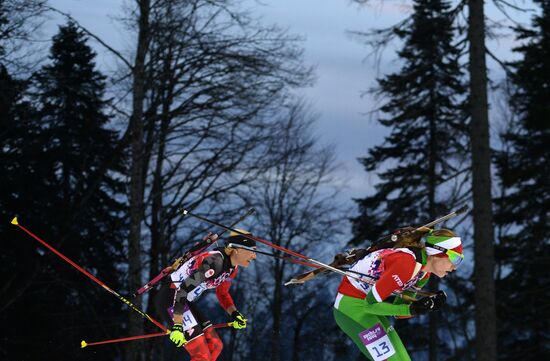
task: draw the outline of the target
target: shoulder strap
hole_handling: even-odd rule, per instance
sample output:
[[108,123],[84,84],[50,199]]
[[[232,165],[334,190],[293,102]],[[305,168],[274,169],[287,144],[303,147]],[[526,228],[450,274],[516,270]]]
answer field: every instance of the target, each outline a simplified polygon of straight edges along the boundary
[[426,264],[426,254],[424,249],[415,247],[405,247],[409,250],[414,254],[416,262],[415,269],[414,269],[412,277],[415,277],[418,273],[422,267],[422,266]]

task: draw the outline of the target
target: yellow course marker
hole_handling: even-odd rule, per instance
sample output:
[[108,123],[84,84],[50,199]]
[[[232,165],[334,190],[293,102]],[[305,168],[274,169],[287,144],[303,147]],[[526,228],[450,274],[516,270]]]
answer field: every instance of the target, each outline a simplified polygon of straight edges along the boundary
[[16,225],[18,225],[17,217],[14,217],[11,222],[11,224]]
[[85,348],[87,345],[87,344],[83,339],[81,342],[81,348]]

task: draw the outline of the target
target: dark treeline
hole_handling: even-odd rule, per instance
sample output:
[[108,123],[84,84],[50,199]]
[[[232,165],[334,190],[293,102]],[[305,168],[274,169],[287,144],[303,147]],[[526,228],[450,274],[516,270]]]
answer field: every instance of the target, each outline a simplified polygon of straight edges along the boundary
[[550,247],[550,182],[546,175],[550,170],[550,105],[547,100],[550,95],[550,1],[536,1],[539,7],[530,27],[519,27],[515,29],[521,44],[514,49],[521,59],[510,64],[511,68],[509,99],[512,115],[503,134],[503,149],[495,154],[501,191],[495,201],[496,207],[495,219],[499,236],[496,252],[497,270],[498,329],[499,343],[503,360],[511,360],[519,358],[536,359],[547,358],[550,354],[550,336],[547,331],[550,324],[550,311],[541,300],[550,297],[550,277],[544,268],[549,264],[548,251]]
[[[155,326],[10,223],[14,218],[117,292],[157,319],[153,305],[156,289],[137,299],[129,296],[209,231],[222,231],[182,215],[181,206],[228,225],[253,206],[257,211],[238,226],[274,243],[326,261],[347,246],[338,241],[351,227],[353,237],[348,246],[362,246],[398,227],[421,224],[463,204],[480,205],[475,187],[480,168],[476,150],[479,98],[473,99],[471,46],[477,35],[463,23],[464,5],[438,0],[415,0],[411,17],[388,31],[366,34],[369,44],[384,44],[394,38],[400,39],[399,69],[381,77],[371,92],[383,104],[372,113],[388,131],[386,139],[359,160],[367,172],[377,176],[374,192],[357,201],[358,215],[343,214],[338,200],[335,157],[330,147],[321,147],[314,138],[315,113],[293,90],[312,84],[314,71],[303,62],[301,39],[278,28],[259,24],[235,2],[220,0],[130,0],[120,21],[132,38],[131,52],[108,48],[117,71],[109,72],[97,65],[93,46],[104,43],[68,15],[46,50],[29,42],[48,9],[41,0],[0,0],[0,238],[1,242],[0,358],[4,360],[111,360],[185,360],[189,357],[163,337],[80,349],[80,340],[92,342],[160,331]],[[543,266],[548,265],[550,196],[549,167],[550,107],[550,1],[534,1],[538,8],[531,24],[515,28],[517,62],[502,64],[509,70],[503,99],[511,116],[503,121],[492,153],[492,194],[495,268],[498,360],[543,359],[550,355],[548,295],[550,280]],[[334,322],[331,309],[339,276],[327,276],[301,286],[284,287],[284,282],[304,270],[302,266],[259,255],[253,266],[241,271],[231,289],[237,307],[250,320],[246,330],[220,330],[225,345],[220,360],[363,360]],[[482,281],[475,254],[480,218],[473,214],[445,225],[455,229],[465,238],[467,262],[454,275],[428,287],[446,290],[450,297],[442,313],[395,322],[414,360],[481,360],[477,334],[485,331],[475,316],[481,309],[476,289]],[[200,300],[200,308],[216,323],[228,321],[211,293]]]
[[[2,253],[2,321],[7,327],[2,328],[2,352],[9,359],[29,359],[42,358],[47,353],[63,358],[71,357],[78,349],[80,335],[84,332],[97,337],[124,321],[121,304],[113,302],[100,287],[90,287],[90,281],[60,263],[9,224],[8,220],[18,215],[32,228],[79,264],[83,264],[99,278],[115,289],[121,289],[125,281],[120,275],[124,259],[124,240],[127,234],[126,206],[123,201],[125,185],[120,176],[126,171],[122,160],[111,165],[94,193],[84,207],[80,205],[94,173],[112,154],[118,134],[106,128],[110,120],[104,110],[105,78],[95,69],[93,52],[85,43],[84,37],[73,24],[67,24],[53,39],[48,63],[25,81],[12,77],[3,65],[0,69],[2,100],[2,117],[0,132],[2,136],[1,173],[2,192],[1,197],[2,232],[5,249]],[[104,358],[110,353],[106,350],[98,350]],[[27,324],[34,324],[31,337]],[[89,322],[100,319],[104,322]]]

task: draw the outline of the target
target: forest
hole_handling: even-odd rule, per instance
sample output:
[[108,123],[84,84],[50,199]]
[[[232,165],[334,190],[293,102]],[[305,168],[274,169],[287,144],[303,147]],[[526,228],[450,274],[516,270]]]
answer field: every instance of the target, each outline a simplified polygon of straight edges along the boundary
[[[190,356],[163,336],[82,347],[82,339],[89,343],[162,332],[152,320],[160,319],[154,306],[159,286],[137,296],[135,292],[210,233],[228,237],[229,231],[199,218],[203,217],[232,228],[244,229],[271,245],[257,243],[256,260],[240,270],[230,289],[236,307],[249,320],[245,329],[222,327],[217,331],[224,344],[219,361],[306,361],[367,360],[334,321],[333,306],[342,275],[327,272],[301,285],[285,285],[292,277],[312,270],[310,262],[294,262],[286,249],[328,264],[336,254],[362,248],[402,227],[418,227],[467,205],[468,211],[436,226],[452,229],[463,238],[464,260],[457,271],[442,279],[432,278],[424,288],[428,292],[445,291],[448,299],[439,311],[392,321],[412,360],[446,361],[546,360],[550,355],[550,159],[550,0],[490,1],[511,21],[507,24],[492,21],[481,0],[402,0],[413,9],[404,20],[389,27],[352,32],[357,44],[366,54],[395,48],[396,71],[378,75],[375,86],[365,85],[363,96],[377,100],[369,115],[387,134],[356,161],[357,167],[374,179],[360,199],[342,199],[335,147],[321,143],[316,134],[317,110],[299,91],[316,83],[316,69],[304,59],[303,39],[288,29],[260,21],[244,10],[240,0],[126,0],[118,24],[128,36],[129,48],[118,48],[46,0],[0,0],[0,324],[0,359],[9,361],[62,360],[139,361],[189,360]],[[211,290],[196,303],[215,325],[231,321]],[[499,59],[486,43],[504,33],[513,38],[515,60]],[[53,14],[64,20],[46,44],[37,42],[35,36]],[[116,72],[107,72],[97,54],[99,48],[108,53]],[[505,79],[491,78],[487,58],[502,69]],[[341,6],[367,6],[368,0],[339,1]],[[513,21],[520,13],[529,20],[525,23]],[[64,256],[59,257],[36,237]]]

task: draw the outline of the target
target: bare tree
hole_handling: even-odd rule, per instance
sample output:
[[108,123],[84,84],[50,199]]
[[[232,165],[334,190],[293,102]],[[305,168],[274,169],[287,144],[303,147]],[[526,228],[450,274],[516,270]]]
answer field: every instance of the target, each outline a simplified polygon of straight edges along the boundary
[[35,49],[29,46],[35,32],[39,29],[42,24],[43,16],[46,11],[46,0],[0,0],[0,64],[12,68],[16,71],[27,71],[28,59]]
[[[255,24],[243,14],[226,7],[226,2],[196,1],[158,2],[152,13],[152,34],[150,58],[147,68],[148,85],[145,134],[145,158],[153,170],[144,175],[150,185],[146,202],[150,207],[151,258],[150,275],[158,271],[161,264],[180,250],[181,244],[169,244],[168,239],[177,237],[176,232],[182,219],[177,210],[182,206],[200,209],[221,220],[232,215],[242,206],[242,202],[233,202],[236,189],[255,179],[263,167],[260,160],[268,150],[272,118],[285,98],[289,87],[305,85],[311,81],[311,69],[302,66],[302,51],[295,44],[298,39],[275,28],[264,28]],[[186,231],[183,239],[192,237],[197,233]]]
[[[130,219],[128,241],[128,273],[129,281],[128,285],[130,290],[139,288],[142,283],[141,274],[142,270],[141,261],[142,254],[141,245],[141,228],[143,217],[144,205],[143,201],[145,184],[143,175],[146,165],[143,155],[144,151],[143,137],[144,121],[143,112],[146,89],[145,78],[145,67],[150,41],[150,18],[151,4],[150,0],[136,0],[137,32],[138,32],[135,56],[132,68],[132,112],[129,120],[128,131],[130,135],[131,156],[129,182],[129,215]],[[129,320],[129,332],[133,335],[143,334],[143,320],[130,311]],[[126,350],[126,360],[144,360],[143,353],[134,345],[129,345]]]
[[[276,28],[260,26],[246,15],[237,11],[226,1],[195,0],[191,1],[172,1],[142,2],[127,22],[138,33],[136,57],[131,70],[131,98],[133,106],[129,130],[132,154],[130,177],[131,234],[129,240],[130,288],[136,289],[143,273],[152,277],[205,227],[187,224],[184,231],[178,230],[183,218],[178,211],[181,206],[194,209],[222,221],[233,216],[244,205],[236,191],[255,179],[265,166],[261,160],[270,151],[273,119],[291,87],[302,86],[311,82],[311,69],[302,65],[302,51],[298,46],[298,39]],[[141,234],[140,227],[143,220],[148,228],[147,236]],[[132,324],[131,334],[137,334],[141,323]],[[154,290],[149,298],[148,309],[153,310]],[[161,351],[157,348],[150,349],[149,358]],[[150,260],[144,269],[143,259]]]
[[[343,217],[333,190],[336,180],[333,176],[335,169],[333,152],[328,148],[319,148],[311,133],[312,122],[303,103],[293,103],[279,125],[270,154],[264,161],[271,165],[268,171],[261,174],[243,198],[258,210],[258,217],[253,227],[253,232],[280,246],[304,253],[315,252],[321,253],[325,247],[339,246],[336,238],[342,228]],[[307,309],[295,310],[288,301],[294,297],[293,292],[299,294],[302,290],[294,288],[286,288],[282,285],[293,273],[303,271],[303,267],[276,258],[259,260],[256,270],[262,276],[256,281],[267,302],[265,312],[271,316],[270,327],[264,335],[263,349],[270,348],[268,356],[272,360],[280,360],[292,357],[288,345],[288,333],[282,338],[281,331],[289,332],[289,325],[297,324],[294,342],[297,347],[303,336],[300,330],[308,316]],[[301,315],[296,322],[294,315]],[[313,305],[303,304],[307,308]]]

